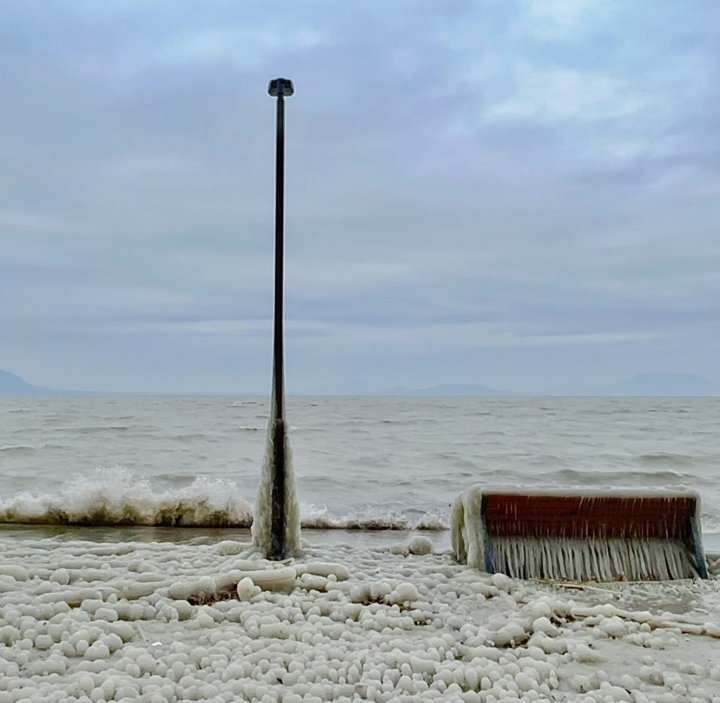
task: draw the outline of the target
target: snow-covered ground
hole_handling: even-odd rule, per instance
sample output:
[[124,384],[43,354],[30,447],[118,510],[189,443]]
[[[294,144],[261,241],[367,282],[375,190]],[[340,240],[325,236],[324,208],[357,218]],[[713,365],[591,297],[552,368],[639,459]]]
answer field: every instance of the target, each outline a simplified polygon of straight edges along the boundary
[[711,558],[712,580],[650,584],[541,584],[488,575],[454,562],[448,550],[440,553],[422,536],[394,548],[360,541],[308,546],[303,557],[280,564],[243,556],[249,542],[202,539],[187,542],[104,542],[0,535],[0,702],[114,701],[158,703],[168,701],[248,701],[289,703],[331,701],[547,701],[720,702],[720,558]]

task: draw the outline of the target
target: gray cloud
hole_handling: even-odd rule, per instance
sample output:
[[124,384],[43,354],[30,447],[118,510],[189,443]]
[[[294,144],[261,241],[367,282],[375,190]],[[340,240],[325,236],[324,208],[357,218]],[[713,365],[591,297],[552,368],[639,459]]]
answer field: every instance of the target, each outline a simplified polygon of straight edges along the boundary
[[298,94],[288,103],[287,257],[288,369],[291,388],[306,389],[348,377],[386,386],[468,381],[533,391],[578,381],[601,382],[645,370],[693,371],[717,377],[718,222],[720,74],[712,3],[605,3],[581,2],[435,3],[407,0],[386,5],[349,2],[236,3],[24,2],[4,7],[0,83],[4,98],[0,147],[5,167],[0,173],[0,321],[5,331],[0,364],[38,383],[79,387],[162,390],[264,390],[269,370],[272,252],[274,106],[264,92],[268,77],[285,73],[295,80]]

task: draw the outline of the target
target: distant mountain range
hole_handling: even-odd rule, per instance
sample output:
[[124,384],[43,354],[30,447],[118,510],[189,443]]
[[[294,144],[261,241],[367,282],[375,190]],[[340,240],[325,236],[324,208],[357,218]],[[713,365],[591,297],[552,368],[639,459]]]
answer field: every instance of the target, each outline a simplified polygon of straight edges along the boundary
[[[696,374],[662,373],[642,373],[621,381],[598,387],[577,387],[561,389],[541,395],[636,396],[711,396],[720,395],[720,384]],[[400,386],[378,393],[384,395],[415,396],[489,396],[538,395],[534,393],[512,392],[474,384],[444,384],[415,389]]]
[[[622,381],[599,387],[576,387],[563,389],[546,395],[654,396],[711,396],[720,395],[720,384],[695,374],[661,373],[643,373]],[[443,384],[414,389],[403,386],[397,386],[387,390],[380,390],[354,382],[351,387],[344,388],[342,383],[321,389],[320,394],[343,395],[349,394],[364,395],[409,396],[496,396],[523,395],[523,392],[512,392],[475,384]],[[63,390],[32,385],[17,375],[0,369],[0,395],[13,396],[74,395],[90,392]]]
[[[643,373],[624,380],[600,387],[579,387],[547,393],[547,395],[633,396],[709,396],[720,395],[720,384],[699,375],[670,373]],[[512,392],[490,388],[485,386],[469,385],[440,385],[419,389],[408,389],[400,386],[390,390],[387,394],[398,395],[447,396],[494,396],[523,395],[523,392]]]
[[637,395],[641,396],[668,395],[685,395],[689,396],[720,395],[720,384],[696,374],[664,373],[643,373],[626,380],[610,384],[595,390],[593,394],[604,395]]
[[41,396],[54,395],[75,394],[80,393],[77,391],[70,391],[66,390],[49,388],[32,385],[19,376],[9,372],[0,369],[0,395],[19,396]]
[[397,386],[384,392],[383,395],[399,395],[428,396],[492,396],[511,395],[511,392],[494,389],[486,386],[474,384],[442,384],[429,387],[415,389],[411,389],[404,386]]

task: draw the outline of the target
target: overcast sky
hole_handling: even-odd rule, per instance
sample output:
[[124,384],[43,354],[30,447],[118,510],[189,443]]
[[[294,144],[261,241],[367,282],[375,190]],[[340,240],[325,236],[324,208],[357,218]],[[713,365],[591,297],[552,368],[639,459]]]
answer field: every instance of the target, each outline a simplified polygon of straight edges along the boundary
[[287,103],[286,253],[287,370],[289,391],[468,383],[535,392],[579,385],[599,385],[645,371],[691,372],[720,380],[720,12],[716,0],[634,0],[257,1],[0,0],[0,366],[42,386],[123,391],[266,392],[270,384],[274,190],[274,102],[266,93],[268,79],[282,74],[294,80],[297,93]]

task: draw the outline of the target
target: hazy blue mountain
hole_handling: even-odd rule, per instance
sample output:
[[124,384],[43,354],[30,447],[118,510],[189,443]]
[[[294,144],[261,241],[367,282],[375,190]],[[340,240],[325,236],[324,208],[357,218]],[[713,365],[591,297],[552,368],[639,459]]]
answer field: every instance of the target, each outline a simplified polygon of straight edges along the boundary
[[[643,373],[624,380],[601,387],[587,387],[567,386],[547,395],[656,396],[709,396],[720,395],[720,384],[700,375],[676,373]],[[403,386],[396,386],[388,390],[381,390],[371,384],[356,380],[345,380],[310,391],[299,394],[346,395],[451,396],[506,396],[520,394],[476,384],[441,384],[420,388],[410,388]],[[18,375],[0,369],[0,395],[26,396],[80,394],[94,394],[89,392],[47,388],[30,384]]]
[[696,374],[666,373],[642,373],[628,379],[604,386],[597,391],[604,395],[720,395],[720,384]]
[[[577,395],[660,396],[664,395],[675,396],[705,396],[720,395],[720,384],[696,374],[662,373],[643,373],[624,380],[601,387],[566,387],[548,395]],[[441,396],[500,396],[521,394],[474,384],[443,384],[425,388],[414,389],[403,386],[398,386],[386,391],[384,395]]]
[[30,384],[18,375],[0,369],[0,395],[22,396],[35,395],[54,395],[78,393],[77,391],[71,391],[47,388]]
[[487,396],[510,395],[505,391],[501,391],[481,385],[473,384],[442,384],[418,389],[412,389],[402,386],[397,386],[384,393],[388,395],[440,396]]
[[21,395],[36,394],[36,388],[17,375],[11,373],[0,369],[0,394],[15,395]]
[[375,395],[381,393],[378,388],[367,382],[356,379],[343,379],[322,386],[313,388],[309,390],[301,390],[293,394],[302,395],[308,394],[311,395]]

